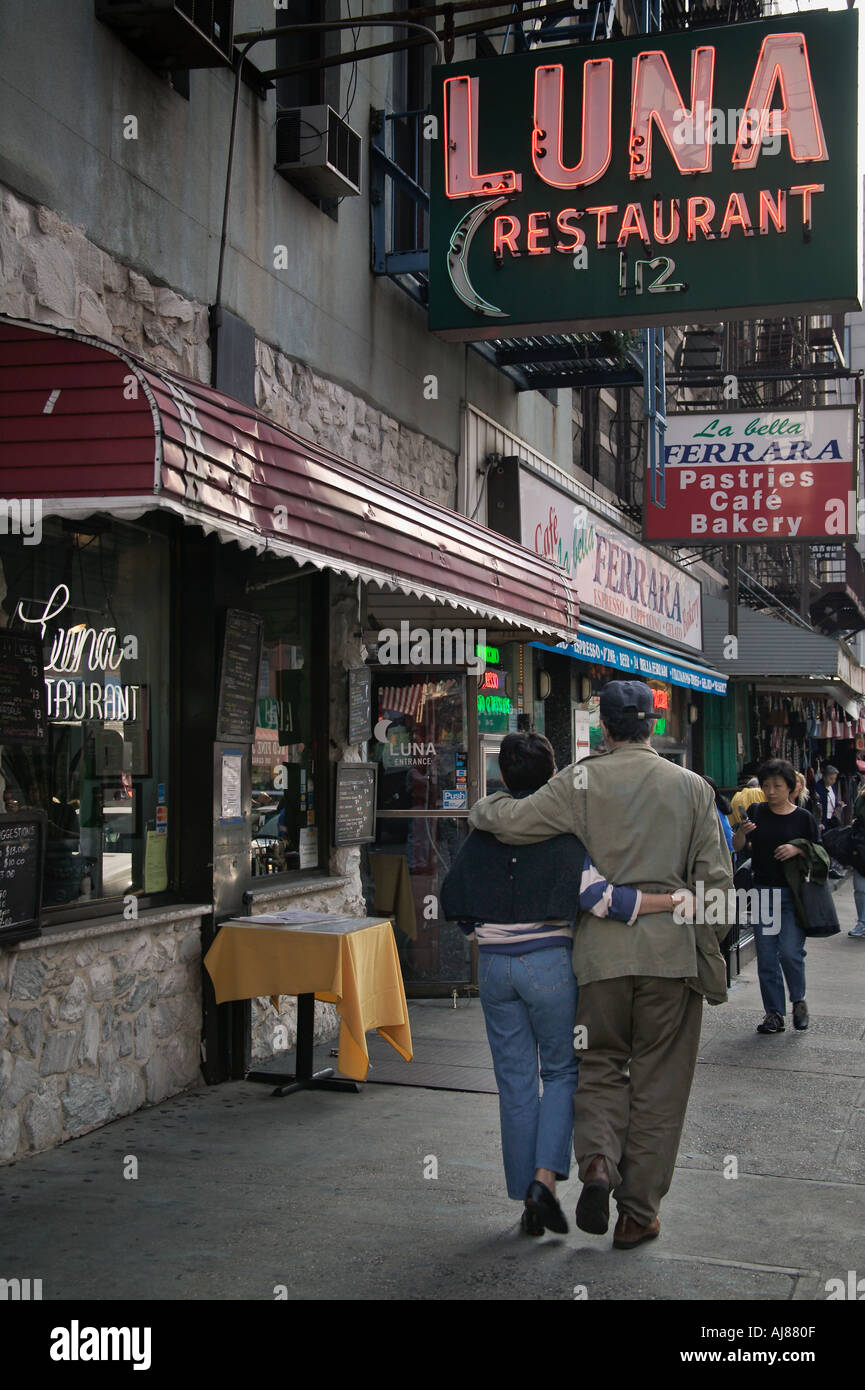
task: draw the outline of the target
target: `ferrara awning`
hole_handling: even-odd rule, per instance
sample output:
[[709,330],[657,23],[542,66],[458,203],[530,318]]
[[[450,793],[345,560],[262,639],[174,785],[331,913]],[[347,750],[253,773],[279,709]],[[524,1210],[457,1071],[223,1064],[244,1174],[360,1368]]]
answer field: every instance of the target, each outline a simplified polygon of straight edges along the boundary
[[455,512],[396,486],[288,432],[262,414],[208,386],[145,363],[106,343],[0,317],[0,497],[41,500],[43,513],[80,517],[99,510],[128,520],[155,508],[168,510],[227,541],[361,579],[532,633],[569,638],[576,632],[578,612],[569,586],[555,565]]
[[673,652],[628,639],[622,634],[582,624],[579,635],[569,644],[558,644],[555,648],[540,642],[531,644],[546,650],[566,655],[581,661],[607,666],[642,680],[656,679],[706,694],[723,695],[727,694],[727,675]]

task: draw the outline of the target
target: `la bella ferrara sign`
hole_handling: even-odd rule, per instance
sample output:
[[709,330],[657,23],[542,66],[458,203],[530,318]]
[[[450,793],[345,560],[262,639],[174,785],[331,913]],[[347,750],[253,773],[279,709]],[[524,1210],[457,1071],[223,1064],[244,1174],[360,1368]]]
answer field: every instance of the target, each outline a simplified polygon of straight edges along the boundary
[[833,543],[857,531],[857,426],[854,408],[832,408],[807,411],[770,411],[668,416],[665,439],[665,503],[658,506],[647,483],[644,525],[645,539],[703,545],[776,541],[819,541]]
[[539,332],[724,319],[740,314],[851,310],[860,307],[859,194],[857,171],[858,13],[853,11],[790,15],[773,20],[451,64],[433,72],[439,138],[433,142],[430,254],[430,328],[449,339],[505,338]]

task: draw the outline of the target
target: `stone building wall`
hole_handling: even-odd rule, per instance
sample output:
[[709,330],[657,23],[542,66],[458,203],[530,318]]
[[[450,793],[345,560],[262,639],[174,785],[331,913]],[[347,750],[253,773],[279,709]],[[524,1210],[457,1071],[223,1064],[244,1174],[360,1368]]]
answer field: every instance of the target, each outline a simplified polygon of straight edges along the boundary
[[[89,241],[82,227],[70,225],[48,208],[31,206],[6,189],[0,188],[0,313],[39,324],[71,329],[126,349],[154,365],[167,368],[206,383],[210,380],[208,307],[156,285]],[[456,456],[421,434],[403,425],[335,382],[329,381],[264,342],[256,340],[256,401],[259,408],[284,427],[411,491],[453,507],[456,499]]]
[[[93,942],[72,931],[54,946],[47,937],[0,953],[0,1161],[39,1151],[198,1082],[201,1013],[198,920],[147,935],[142,926],[131,933],[119,925]],[[92,243],[84,230],[0,187],[0,312],[21,320],[84,333],[130,352],[150,363],[208,383],[211,363],[208,307],[152,282]],[[398,485],[449,506],[455,506],[456,456],[265,342],[256,341],[256,401],[261,410],[288,429]],[[362,760],[363,748],[345,749],[338,731],[346,727],[346,670],[363,662],[356,584],[331,575],[331,759]],[[258,910],[300,906],[310,910],[362,915],[368,911],[361,892],[359,848],[332,850],[329,883],[308,894],[298,885]],[[295,1047],[297,1001],[284,997],[278,1014],[267,999],[253,1001],[252,1055],[257,1061]],[[334,1005],[316,1004],[316,1039],[335,1037],[339,1023]]]
[[0,951],[0,1162],[43,1150],[202,1082],[200,1070],[201,998],[201,918],[196,911],[184,917],[164,911],[142,914],[138,922],[73,928],[54,945],[50,934]]
[[360,465],[377,476],[453,509],[456,504],[456,456],[418,432],[404,426],[336,383],[325,379],[258,339],[256,343],[256,403],[259,409],[290,431]]

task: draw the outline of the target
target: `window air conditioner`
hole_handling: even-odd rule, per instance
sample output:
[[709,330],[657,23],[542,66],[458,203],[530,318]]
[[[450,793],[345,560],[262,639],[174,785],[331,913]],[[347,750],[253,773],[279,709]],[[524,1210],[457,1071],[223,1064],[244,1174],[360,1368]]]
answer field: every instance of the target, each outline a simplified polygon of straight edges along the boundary
[[276,171],[311,195],[322,199],[360,195],[361,137],[328,104],[279,111],[276,129]]
[[231,65],[232,53],[234,0],[95,0],[95,17],[115,30],[120,38],[147,63],[154,67],[167,69],[206,68]]

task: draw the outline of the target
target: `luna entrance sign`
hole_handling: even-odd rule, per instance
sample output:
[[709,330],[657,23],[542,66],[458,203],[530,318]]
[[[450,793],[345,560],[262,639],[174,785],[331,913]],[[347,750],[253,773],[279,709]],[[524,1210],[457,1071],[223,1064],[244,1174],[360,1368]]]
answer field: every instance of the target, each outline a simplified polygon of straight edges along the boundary
[[441,138],[434,142],[431,202],[430,326],[443,337],[455,339],[505,338],[536,331],[717,320],[740,314],[795,312],[819,303],[823,312],[858,308],[860,275],[857,152],[858,14],[853,11],[779,17],[769,21],[522,54],[437,68],[433,78]]

